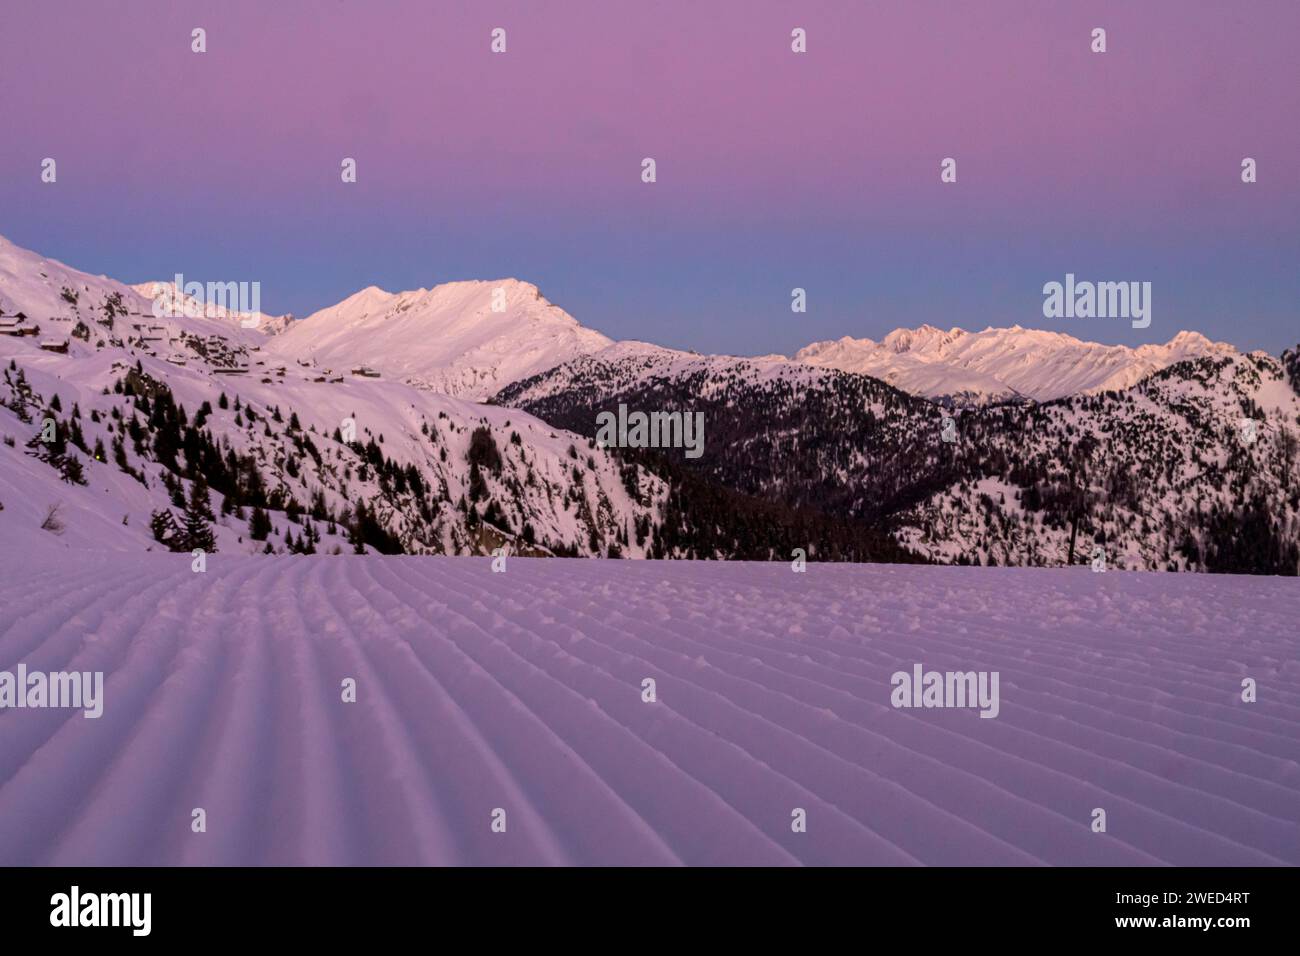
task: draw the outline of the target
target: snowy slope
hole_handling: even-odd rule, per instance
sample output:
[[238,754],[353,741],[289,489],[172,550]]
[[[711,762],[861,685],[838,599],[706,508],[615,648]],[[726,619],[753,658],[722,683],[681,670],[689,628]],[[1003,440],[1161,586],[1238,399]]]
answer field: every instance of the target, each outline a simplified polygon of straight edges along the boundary
[[291,315],[271,316],[259,311],[250,310],[246,311],[231,310],[216,302],[211,303],[192,297],[177,287],[175,281],[154,281],[132,285],[133,289],[152,302],[161,301],[161,307],[170,314],[202,316],[237,323],[242,327],[254,329],[268,336],[278,334],[290,326],[295,318]]
[[838,340],[814,343],[798,351],[793,359],[813,366],[873,376],[911,394],[934,399],[944,399],[959,403],[979,404],[1023,400],[1024,396],[993,374],[967,368],[961,368],[906,350],[898,351],[867,339],[856,339],[846,336]]
[[[1300,392],[1287,380],[1283,362],[1262,353],[1234,354],[1173,364],[1123,391],[1072,397],[1017,411],[972,409],[960,415],[954,453],[964,464],[945,488],[899,516],[898,539],[937,560],[1045,565],[1063,564],[1070,552],[1072,487],[1077,480],[1080,524],[1075,561],[1084,561],[1099,547],[1110,565],[1149,570],[1259,570],[1295,575],[1300,565],[1300,501],[1295,477],[1300,473]],[[1242,431],[1245,420],[1254,428],[1253,438]]]
[[474,400],[484,400],[505,385],[611,344],[608,338],[582,325],[543,297],[535,285],[512,279],[450,282],[427,289],[392,294],[372,286],[291,326],[267,347],[273,354],[337,369],[367,365],[390,377],[421,387]]
[[925,324],[916,330],[896,329],[879,342],[848,337],[833,341],[814,343],[800,350],[795,357],[799,362],[877,377],[903,390],[929,398],[950,398],[977,404],[1026,398],[1047,401],[1069,395],[1126,389],[1156,371],[1182,361],[1202,357],[1225,357],[1238,353],[1230,344],[1212,342],[1196,332],[1180,332],[1165,345],[1144,345],[1136,348],[1087,342],[1062,333],[1020,328],[988,328],[975,334],[955,327],[946,332]]
[[[41,329],[38,336],[0,335],[0,541],[135,550],[161,547],[150,532],[151,515],[174,506],[202,470],[212,492],[217,552],[254,553],[320,532],[320,550],[349,550],[350,521],[363,507],[409,553],[485,553],[499,546],[540,553],[644,555],[654,534],[652,515],[666,488],[582,440],[520,412],[484,406],[392,381],[334,373],[268,355],[266,335],[225,317],[153,316],[152,302],[128,285],[92,276],[6,243],[0,244],[0,308],[25,314],[21,326]],[[249,521],[257,506],[271,511],[273,530],[267,539],[252,537]],[[40,437],[47,418],[68,438],[66,451],[53,455]],[[178,406],[182,417],[160,430],[160,400]],[[59,529],[40,528],[56,506]],[[66,348],[66,354],[44,350],[41,343]],[[475,441],[484,467],[473,463]]]
[[666,348],[638,341],[622,341],[511,383],[493,397],[495,402],[520,408],[576,388],[593,399],[611,396],[660,382],[688,380],[699,384],[701,395],[711,394],[731,381],[740,379],[756,385],[780,381],[804,388],[818,388],[829,376],[811,365],[796,363],[780,355],[747,358],[705,354]]
[[138,314],[151,313],[151,302],[133,288],[104,276],[93,276],[18,246],[0,235],[0,314],[25,313],[32,323],[46,323],[53,318],[70,318],[98,311],[108,299],[116,296],[120,299],[123,311]]
[[[539,541],[586,548],[593,539],[600,554],[664,491],[653,479],[642,482],[645,506],[630,499],[621,467],[600,449],[517,411],[473,404],[397,383],[354,378],[330,382],[295,365],[281,366],[252,352],[241,353],[251,372],[241,376],[220,376],[198,356],[188,352],[184,367],[134,348],[94,350],[74,338],[69,356],[42,352],[28,340],[0,338],[0,504],[0,538],[12,541],[50,536],[38,527],[48,506],[60,503],[66,528],[58,537],[65,547],[99,546],[134,550],[157,546],[147,532],[151,512],[168,506],[165,475],[141,400],[111,390],[139,362],[147,381],[161,384],[191,414],[206,402],[211,409],[203,425],[221,447],[254,464],[264,487],[307,510],[318,497],[322,505],[318,528],[362,501],[413,551],[481,553],[502,541],[476,538],[459,506],[471,492],[472,468],[467,458],[473,430],[486,427],[502,457],[499,472],[483,471],[487,500],[496,502],[514,536],[529,524]],[[76,413],[88,447],[103,442],[105,461],[70,448],[86,467],[86,487],[60,481],[57,471],[28,452],[55,395],[63,411],[53,416],[67,423]],[[372,462],[360,446],[378,442],[377,452],[400,467],[415,467],[429,490],[426,504],[382,486]],[[239,515],[222,515],[217,526],[218,551],[259,551],[264,544],[252,541]],[[147,432],[143,449],[126,447],[125,461],[144,476],[143,486],[113,463],[110,450],[133,418]],[[33,396],[24,422],[16,411],[19,374]],[[332,437],[353,422],[357,445]],[[325,546],[347,549],[346,528]],[[302,530],[276,516],[278,533]],[[240,406],[219,407],[222,394]],[[624,553],[639,554],[640,548],[630,542]]]
[[[810,564],[805,575],[781,565],[512,560],[501,575],[484,559],[212,556],[205,574],[191,573],[188,555],[77,556],[37,550],[4,556],[0,590],[0,668],[105,671],[103,716],[47,708],[0,711],[0,865],[257,864],[816,864],[1294,865],[1300,862],[1300,705],[1295,586],[1262,578]],[[918,662],[928,669],[998,671],[1000,714],[982,720],[973,709],[893,709],[890,676]],[[1258,703],[1240,701],[1242,678],[1258,680]],[[341,681],[356,679],[357,702],[342,702]],[[1107,832],[1091,832],[1094,808],[1107,811]],[[206,833],[191,832],[193,809],[206,811]],[[642,702],[643,679],[655,679],[657,702]],[[806,811],[806,833],[791,831],[794,808]],[[504,834],[490,828],[496,809],[506,812]]]

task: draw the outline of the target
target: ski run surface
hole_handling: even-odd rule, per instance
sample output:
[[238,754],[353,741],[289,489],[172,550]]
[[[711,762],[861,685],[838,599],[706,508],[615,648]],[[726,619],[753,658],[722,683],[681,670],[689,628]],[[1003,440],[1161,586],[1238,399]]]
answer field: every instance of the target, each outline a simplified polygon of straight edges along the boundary
[[[192,572],[188,555],[0,549],[0,671],[103,671],[103,716],[87,720],[78,709],[0,709],[0,864],[839,864],[1272,865],[1300,863],[1300,587],[1275,578],[1076,571],[810,564],[802,575],[788,565],[509,559],[506,573],[492,573],[490,558],[208,556],[205,573]],[[928,670],[999,671],[1000,711],[992,720],[971,709],[893,709],[890,675],[919,663]],[[1241,702],[1245,677],[1258,681],[1258,703]],[[1106,810],[1107,832],[1092,832],[1093,809]],[[356,679],[356,703],[341,700],[344,679]],[[193,809],[206,811],[206,832],[191,831]],[[794,808],[806,811],[806,833],[792,832]],[[657,701],[642,701],[643,679],[655,679]],[[505,833],[492,830],[495,810],[505,810]]]

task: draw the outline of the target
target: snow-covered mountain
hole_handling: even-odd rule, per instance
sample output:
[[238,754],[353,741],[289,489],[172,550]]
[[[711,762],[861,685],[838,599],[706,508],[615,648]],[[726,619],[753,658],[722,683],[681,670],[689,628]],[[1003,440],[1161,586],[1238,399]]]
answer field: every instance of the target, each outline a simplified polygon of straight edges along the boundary
[[[307,362],[333,373],[364,366],[415,386],[482,401],[509,385],[615,344],[606,336],[585,327],[543,297],[535,285],[513,279],[445,283],[431,288],[393,294],[372,286],[299,322],[287,316],[226,314],[219,308],[207,308],[207,315],[225,320],[256,318],[256,331],[273,337],[266,349],[279,356]],[[870,375],[911,394],[955,404],[985,404],[1029,399],[1039,401],[1127,388],[1160,369],[1188,359],[1237,355],[1233,345],[1213,342],[1196,332],[1180,332],[1165,345],[1124,346],[1087,342],[1062,333],[1013,327],[970,332],[924,325],[916,329],[896,329],[879,341],[849,337],[810,344],[788,359],[776,355],[746,359],[775,369],[792,363]],[[180,312],[192,301],[167,281],[127,286],[105,277],[91,277],[0,240],[0,309],[52,316],[67,311],[66,288],[99,306],[112,293],[122,297],[128,312],[149,314],[159,293]],[[616,358],[641,349],[655,362],[697,360],[708,357],[627,341],[607,356]]]
[[[130,285],[86,274],[0,240],[0,535],[7,541],[124,549],[178,547],[196,536],[181,520],[207,522],[195,488],[209,487],[217,550],[242,552],[362,549],[464,555],[509,545],[515,553],[773,559],[803,547],[812,558],[1048,565],[1085,561],[1098,545],[1111,563],[1125,567],[1295,573],[1300,562],[1299,357],[1246,354],[1186,333],[1167,345],[1127,350],[1011,328],[996,334],[901,330],[882,343],[894,356],[947,355],[923,365],[995,376],[1019,395],[1039,397],[1015,341],[1090,392],[1052,400],[947,408],[872,376],[778,356],[748,358],[702,355],[636,342],[614,343],[582,328],[523,283],[459,283],[397,296],[371,289],[272,338],[223,316],[153,316],[152,301]],[[643,449],[597,447],[596,415],[619,406],[704,415],[704,453],[696,462]],[[286,357],[281,345],[306,335],[337,358]],[[447,363],[421,366],[435,381],[400,373],[404,353]],[[535,368],[479,404],[446,391],[475,395]],[[369,335],[385,343],[377,351],[348,357],[346,342],[362,349]],[[1173,362],[1126,386],[1146,365]],[[490,309],[497,289],[508,311]]]
[[582,390],[595,399],[646,387],[656,382],[689,380],[697,384],[701,396],[711,395],[739,376],[752,383],[780,380],[792,386],[818,388],[829,378],[826,370],[778,355],[743,357],[704,354],[668,348],[631,340],[618,342],[508,385],[493,397],[495,403],[521,407],[576,389]]
[[158,303],[170,315],[196,315],[238,323],[241,327],[255,330],[267,336],[276,335],[288,328],[295,321],[292,314],[273,316],[254,310],[243,311],[227,309],[219,303],[203,301],[189,295],[177,287],[175,281],[155,281],[135,284],[131,287],[150,301]]
[[[882,556],[907,558],[899,546],[864,528],[843,529],[822,516],[798,517],[783,507],[683,481],[675,485],[585,439],[517,410],[481,404],[390,379],[281,358],[269,348],[278,340],[223,316],[152,315],[152,302],[131,286],[81,272],[5,243],[0,261],[0,539],[9,544],[125,550],[186,549],[212,521],[210,551],[243,553],[359,550],[481,555],[502,546],[517,554],[626,557],[774,557],[814,535],[833,553],[861,552],[883,541]],[[538,341],[538,327],[567,330],[577,342],[595,335],[555,316],[520,284],[514,288],[516,306],[536,313],[516,339]],[[499,336],[481,354],[507,345]],[[205,485],[210,504],[194,503]]]
[[702,414],[707,438],[697,461],[647,452],[634,459],[667,475],[687,468],[712,484],[887,531],[910,550],[946,563],[1056,565],[1086,561],[1098,546],[1111,566],[1155,570],[1249,571],[1295,575],[1300,568],[1300,360],[1289,351],[1280,360],[1262,353],[1213,355],[1177,362],[1127,388],[1051,401],[949,409],[894,388],[873,377],[775,360],[700,356],[621,344],[508,387],[496,398],[570,430],[595,436],[597,416],[618,407]]
[[[917,329],[895,329],[879,342],[849,337],[808,345],[790,358],[779,355],[744,357],[704,355],[632,341],[619,342],[566,364],[553,375],[539,375],[527,399],[538,398],[541,390],[558,390],[569,372],[585,373],[596,362],[608,373],[624,377],[678,376],[712,367],[801,382],[816,380],[800,369],[827,369],[871,376],[912,395],[949,405],[980,405],[1052,399],[1126,389],[1159,370],[1189,359],[1240,355],[1230,344],[1213,342],[1196,332],[1180,332],[1166,345],[1144,345],[1136,348],[1085,342],[1065,334],[1014,327],[970,333],[956,327],[946,332],[925,324]],[[517,398],[524,393],[503,388]]]
[[972,333],[955,327],[946,331],[925,324],[916,329],[896,329],[878,342],[846,336],[838,340],[813,343],[794,355],[797,361],[876,377],[912,394],[956,404],[982,404],[1029,399],[1040,401],[1128,388],[1158,370],[1188,359],[1237,355],[1234,346],[1211,341],[1198,333],[1182,331],[1164,345],[1143,345],[1135,348],[1082,341],[1064,333],[1020,328],[990,328]]
[[461,281],[395,294],[371,286],[294,324],[267,346],[273,354],[339,371],[362,365],[415,386],[473,400],[483,400],[506,385],[612,344],[606,336],[580,325],[575,319],[543,297],[535,285],[512,279],[493,281]]
[[0,317],[22,312],[32,325],[65,320],[80,312],[97,312],[111,299],[117,312],[141,315],[151,314],[152,303],[132,287],[104,276],[93,276],[23,248],[0,236]]
[[[154,315],[152,300],[131,285],[86,274],[0,239],[0,539],[17,542],[131,550],[160,547],[150,520],[184,506],[199,477],[209,486],[218,551],[374,549],[438,553],[481,553],[506,544],[517,553],[646,554],[655,539],[654,505],[667,494],[663,485],[582,440],[517,411],[480,405],[396,382],[322,370],[268,354],[268,336],[223,316]],[[256,513],[269,516],[269,529],[257,526]]]
[[[358,539],[371,550],[418,553],[484,553],[503,544],[516,553],[642,554],[645,538],[621,546],[633,524],[649,528],[652,503],[665,493],[660,483],[637,475],[585,441],[516,411],[481,406],[403,385],[344,376],[330,381],[290,363],[287,367],[210,333],[200,343],[219,359],[188,352],[182,366],[133,344],[111,345],[96,326],[86,344],[74,339],[67,354],[45,352],[29,340],[0,336],[0,537],[80,547],[130,550],[159,549],[150,521],[157,512],[182,508],[198,477],[211,488],[217,552],[252,553],[297,547],[314,538],[312,550],[354,550]],[[41,441],[42,425],[49,418],[58,425],[55,443]],[[270,535],[255,527],[258,510],[270,516]],[[56,506],[58,535],[40,526]]]

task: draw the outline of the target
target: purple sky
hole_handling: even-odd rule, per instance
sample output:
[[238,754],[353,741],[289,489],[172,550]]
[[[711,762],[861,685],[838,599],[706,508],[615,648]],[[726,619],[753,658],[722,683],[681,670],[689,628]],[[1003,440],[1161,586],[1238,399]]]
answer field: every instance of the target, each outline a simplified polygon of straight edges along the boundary
[[[1300,2],[1100,2],[903,0],[666,0],[215,2],[5,0],[0,89],[0,235],[80,268],[130,281],[167,277],[261,281],[263,309],[306,314],[373,283],[395,291],[458,278],[526,278],[584,323],[612,335],[713,352],[790,351],[816,338],[870,335],[924,322],[972,328],[1017,323],[1127,344],[1166,340],[1182,327],[1271,352],[1300,341],[1300,63]],[[1153,323],[1144,331],[1118,319],[1043,319],[1041,285],[1069,271],[1083,279],[1152,281]],[[807,287],[810,312],[796,317],[788,308],[791,287]],[[338,168],[344,155],[357,158],[359,182],[344,186]],[[958,158],[958,184],[939,183],[939,160]],[[508,53],[488,52],[492,27],[508,29]],[[809,53],[790,53],[790,29],[807,28]],[[1259,161],[1259,183],[1240,183],[1242,157]],[[1088,51],[1094,26],[1108,29],[1108,53]],[[58,160],[58,184],[40,183],[40,161]],[[655,157],[659,182],[640,183],[640,160]],[[208,53],[190,52],[192,27],[207,29]]]

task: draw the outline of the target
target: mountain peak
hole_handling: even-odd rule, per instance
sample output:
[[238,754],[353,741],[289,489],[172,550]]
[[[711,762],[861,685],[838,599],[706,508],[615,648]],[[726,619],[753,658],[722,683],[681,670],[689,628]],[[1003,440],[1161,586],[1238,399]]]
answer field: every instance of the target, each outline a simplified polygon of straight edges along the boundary
[[273,348],[280,355],[327,365],[365,364],[385,374],[425,388],[476,400],[485,399],[511,382],[611,345],[611,339],[579,324],[577,320],[545,298],[535,284],[514,278],[451,281],[395,294],[371,287],[304,319],[275,342]]
[[1168,347],[1176,347],[1183,348],[1191,346],[1209,346],[1213,344],[1210,339],[1198,332],[1186,330],[1181,330],[1168,342]]
[[522,319],[534,319],[542,310],[555,310],[550,318],[556,321],[577,323],[574,319],[543,296],[537,284],[510,277],[494,279],[453,280],[437,284],[427,290],[420,290],[418,295],[434,309],[452,308],[490,314],[519,314]]
[[909,352],[915,349],[942,347],[957,338],[966,334],[962,329],[955,327],[948,332],[928,324],[923,324],[915,329],[898,328],[890,332],[882,341],[883,345],[897,353]]

